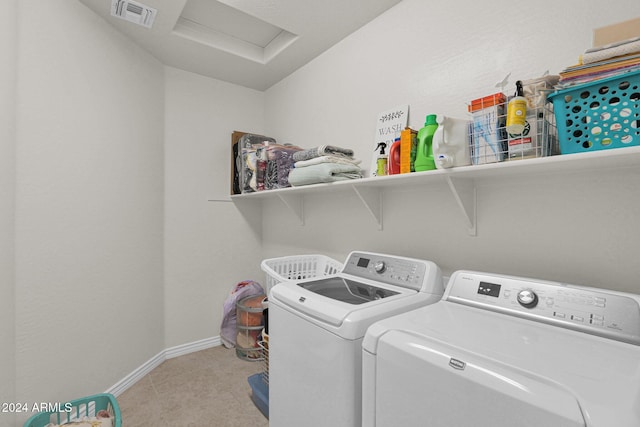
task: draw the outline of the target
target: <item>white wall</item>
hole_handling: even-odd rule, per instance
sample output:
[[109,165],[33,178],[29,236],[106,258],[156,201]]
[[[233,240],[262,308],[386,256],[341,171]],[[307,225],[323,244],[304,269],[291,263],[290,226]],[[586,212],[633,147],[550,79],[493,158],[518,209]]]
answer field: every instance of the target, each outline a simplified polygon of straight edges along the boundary
[[[17,0],[11,0],[3,3],[3,11],[0,15],[0,61],[3,65],[0,69],[0,344],[0,402],[15,402],[15,316],[14,305],[15,301],[14,290],[14,222],[15,200],[15,121],[17,62]],[[10,426],[14,424],[14,415],[0,412],[0,427]]]
[[219,335],[223,304],[231,289],[237,282],[262,276],[259,266],[261,251],[260,234],[252,228],[229,200],[230,158],[231,134],[233,130],[261,133],[264,127],[264,93],[204,77],[166,66],[165,71],[165,307],[166,348]]
[[[547,0],[527,5],[504,0],[489,2],[461,1],[433,2],[405,0],[266,92],[266,132],[282,141],[310,147],[329,143],[353,148],[365,166],[370,164],[377,114],[400,104],[410,103],[410,124],[415,130],[423,126],[425,114],[437,113],[466,118],[466,104],[472,99],[496,92],[495,84],[511,72],[511,88],[516,80],[537,77],[547,70],[554,74],[577,62],[578,55],[591,45],[592,29],[640,15],[640,2],[629,0],[604,5],[594,0],[558,2]],[[637,257],[640,229],[635,222],[640,212],[640,171],[635,171],[549,176],[478,184],[478,237],[469,236],[447,188],[427,187],[424,192],[405,193],[386,191],[384,195],[384,231],[380,231],[355,196],[339,195],[305,198],[306,226],[291,224],[292,215],[276,200],[265,205],[263,244],[265,257],[318,252],[343,260],[352,249],[372,250],[432,259],[448,273],[461,268],[479,269],[640,292],[637,279],[640,269]]]
[[[3,401],[56,402],[106,390],[164,349],[218,335],[224,301],[237,281],[262,277],[260,227],[247,221],[229,200],[230,140],[232,130],[264,132],[264,93],[163,66],[78,2],[32,0],[8,4],[2,16],[2,67],[0,81],[2,123],[0,252],[1,278],[0,336],[4,344],[0,351],[0,395]],[[0,426],[15,424],[13,416],[2,414]]]
[[16,206],[16,307],[16,401],[57,402],[106,390],[164,348],[163,313],[163,143],[164,95],[163,66],[79,2],[63,0],[47,1],[25,0],[19,2]]

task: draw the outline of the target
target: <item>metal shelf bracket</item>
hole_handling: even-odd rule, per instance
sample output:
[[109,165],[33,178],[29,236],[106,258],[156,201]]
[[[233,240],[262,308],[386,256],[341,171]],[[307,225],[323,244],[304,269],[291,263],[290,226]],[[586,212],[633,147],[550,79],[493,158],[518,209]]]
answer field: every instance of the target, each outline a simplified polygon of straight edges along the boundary
[[278,193],[278,197],[283,203],[296,217],[298,219],[301,226],[305,226],[304,207],[304,196],[302,195]]
[[354,185],[352,187],[355,193],[363,203],[370,214],[372,215],[378,226],[378,230],[383,230],[383,213],[382,190],[378,188],[358,187]]
[[477,214],[476,210],[477,198],[477,192],[474,180],[472,179],[464,179],[454,178],[447,174],[446,180],[457,204],[463,215],[470,236],[477,236]]

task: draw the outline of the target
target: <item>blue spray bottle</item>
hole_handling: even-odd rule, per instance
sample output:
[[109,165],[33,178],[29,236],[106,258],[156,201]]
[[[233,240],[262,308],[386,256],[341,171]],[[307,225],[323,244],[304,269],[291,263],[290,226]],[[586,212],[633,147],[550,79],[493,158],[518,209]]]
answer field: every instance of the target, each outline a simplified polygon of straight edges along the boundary
[[435,114],[431,114],[426,116],[425,126],[418,131],[417,139],[418,143],[415,164],[415,172],[432,170],[436,169],[435,160],[433,155],[432,144],[433,137],[438,127]]

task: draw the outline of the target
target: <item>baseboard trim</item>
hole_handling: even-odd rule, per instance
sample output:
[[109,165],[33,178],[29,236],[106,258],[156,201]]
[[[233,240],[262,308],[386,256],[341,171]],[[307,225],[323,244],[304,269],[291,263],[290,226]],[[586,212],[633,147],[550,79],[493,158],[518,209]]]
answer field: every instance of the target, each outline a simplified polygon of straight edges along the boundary
[[204,339],[190,343],[184,344],[166,349],[165,352],[166,359],[170,359],[176,357],[218,346],[222,345],[221,338],[218,336]]
[[105,393],[110,393],[117,397],[140,380],[146,375],[166,360],[221,345],[221,338],[218,336],[205,339],[168,348],[160,352],[108,389]]

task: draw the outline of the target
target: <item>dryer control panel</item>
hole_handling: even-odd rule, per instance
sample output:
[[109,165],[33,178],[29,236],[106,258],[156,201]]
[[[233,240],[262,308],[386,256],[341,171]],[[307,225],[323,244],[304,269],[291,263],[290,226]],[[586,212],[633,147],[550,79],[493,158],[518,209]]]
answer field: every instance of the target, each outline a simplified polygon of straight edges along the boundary
[[438,267],[431,261],[366,252],[352,252],[344,265],[342,272],[351,275],[418,291],[442,294],[443,288],[441,273]]
[[573,286],[555,282],[540,281],[532,279],[465,271],[458,271],[452,275],[443,299],[450,301],[580,331],[587,333],[630,343],[640,345],[640,296],[601,289]]

